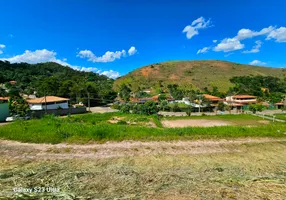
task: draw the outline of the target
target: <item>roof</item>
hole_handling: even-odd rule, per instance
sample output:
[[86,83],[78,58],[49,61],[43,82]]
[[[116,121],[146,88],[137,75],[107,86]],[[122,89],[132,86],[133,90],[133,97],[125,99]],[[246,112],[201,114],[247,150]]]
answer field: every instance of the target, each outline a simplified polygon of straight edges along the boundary
[[37,104],[45,103],[45,102],[49,103],[54,102],[67,101],[70,99],[54,96],[47,96],[45,97],[47,98],[43,97],[32,99],[27,100],[28,103]]
[[275,103],[275,105],[284,105],[284,103],[282,102],[277,102],[279,103]]
[[207,94],[202,95],[205,96],[203,97],[212,101],[218,101],[223,100],[221,98]]
[[256,98],[256,96],[248,95],[234,95],[236,96],[232,96],[232,98]]
[[9,81],[10,84],[16,84],[17,82],[13,80]]
[[238,106],[243,106],[243,104],[235,103],[228,103],[229,106],[237,107]]
[[9,97],[0,97],[0,100],[3,101],[7,101],[11,98]]

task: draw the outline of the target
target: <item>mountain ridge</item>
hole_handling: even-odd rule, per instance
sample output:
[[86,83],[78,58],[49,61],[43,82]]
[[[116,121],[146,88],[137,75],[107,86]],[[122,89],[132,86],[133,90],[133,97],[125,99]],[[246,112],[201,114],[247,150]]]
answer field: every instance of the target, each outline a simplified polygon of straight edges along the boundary
[[187,87],[201,90],[207,87],[215,86],[225,93],[232,85],[229,79],[235,76],[254,76],[258,75],[265,76],[272,76],[282,78],[286,77],[286,68],[274,68],[262,66],[255,66],[220,60],[184,60],[182,61],[169,61],[147,65],[136,69],[121,77],[114,81],[114,89],[118,90],[120,84],[124,83],[129,84],[132,90],[155,88],[160,84],[166,88],[168,84],[177,84],[182,87]]

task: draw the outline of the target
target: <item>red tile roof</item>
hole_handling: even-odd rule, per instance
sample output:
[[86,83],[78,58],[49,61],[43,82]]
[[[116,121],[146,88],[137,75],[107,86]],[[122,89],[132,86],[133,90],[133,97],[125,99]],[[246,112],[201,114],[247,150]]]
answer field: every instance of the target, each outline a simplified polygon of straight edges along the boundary
[[28,103],[37,104],[45,103],[45,102],[49,103],[54,102],[67,101],[70,99],[60,97],[52,96],[46,96],[46,100],[45,101],[45,97],[38,98],[34,99],[27,100]]
[[11,98],[9,97],[0,97],[0,100],[3,101],[7,101]]
[[279,103],[275,103],[275,105],[284,105],[284,103],[282,102],[277,102]]
[[202,95],[205,97],[203,98],[209,99],[211,101],[221,101],[222,99],[218,97],[207,94]]
[[246,95],[234,95],[236,96],[231,97],[235,99],[238,98],[247,98],[245,99],[252,98],[256,98],[256,96]]

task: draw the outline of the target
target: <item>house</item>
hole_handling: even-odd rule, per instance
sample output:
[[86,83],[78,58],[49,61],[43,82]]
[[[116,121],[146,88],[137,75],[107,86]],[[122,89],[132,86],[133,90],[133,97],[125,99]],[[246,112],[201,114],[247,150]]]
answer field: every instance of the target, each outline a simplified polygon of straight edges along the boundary
[[286,105],[282,102],[279,102],[274,104],[278,110],[279,109],[280,109],[284,107]]
[[9,113],[10,115],[9,110],[9,105],[8,103],[9,97],[0,97],[0,122],[6,121],[6,118],[10,116]]
[[224,100],[218,97],[207,94],[204,94],[203,97],[209,101],[210,101],[210,106],[213,107],[217,107],[219,102]]
[[257,103],[257,98],[256,96],[246,95],[235,95],[233,96],[227,96],[225,100],[227,102],[232,103],[236,103],[240,104],[247,105],[254,103]]
[[17,82],[13,80],[12,80],[8,82],[12,85],[15,85]]
[[69,99],[55,96],[48,96],[44,97],[32,99],[27,100],[28,104],[29,102],[30,110],[45,110],[45,109],[49,110],[54,109],[58,109],[60,108],[65,109],[69,108]]

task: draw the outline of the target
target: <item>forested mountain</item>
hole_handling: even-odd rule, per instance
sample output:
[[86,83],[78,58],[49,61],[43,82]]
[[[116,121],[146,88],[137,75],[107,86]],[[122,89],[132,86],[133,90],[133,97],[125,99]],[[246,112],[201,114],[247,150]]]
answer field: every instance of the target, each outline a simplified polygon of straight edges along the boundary
[[[92,104],[110,103],[116,96],[116,95],[112,88],[114,80],[107,77],[106,76],[91,72],[78,71],[66,66],[51,62],[47,63],[32,64],[22,63],[18,63],[12,64],[6,61],[0,61],[0,83],[5,83],[6,87],[17,87],[21,93],[28,94],[33,94],[35,90],[37,96],[52,95],[70,98],[74,104],[75,103],[82,101],[86,103],[89,95],[91,99]],[[8,83],[12,80],[18,83],[14,86]]]
[[286,77],[286,69],[254,66],[215,60],[205,60],[203,61],[174,61],[158,63],[139,68],[120,78],[115,81],[114,87],[115,91],[119,89],[120,85],[125,84],[129,85],[133,92],[139,91],[143,89],[152,89],[155,93],[164,90],[168,90],[168,85],[172,84],[176,84],[181,88],[186,88],[196,90],[203,90],[207,88],[217,87],[220,92],[227,92],[229,88],[235,86],[234,82],[229,80],[234,77],[247,76],[271,76],[283,79]]

